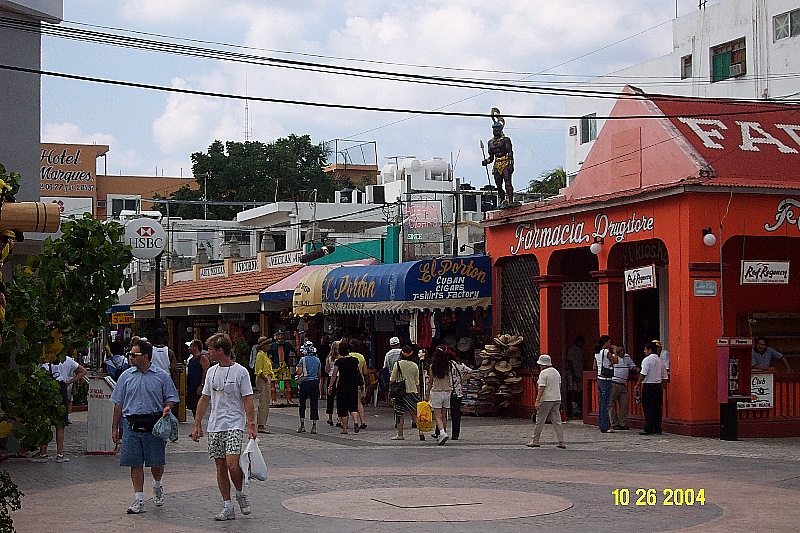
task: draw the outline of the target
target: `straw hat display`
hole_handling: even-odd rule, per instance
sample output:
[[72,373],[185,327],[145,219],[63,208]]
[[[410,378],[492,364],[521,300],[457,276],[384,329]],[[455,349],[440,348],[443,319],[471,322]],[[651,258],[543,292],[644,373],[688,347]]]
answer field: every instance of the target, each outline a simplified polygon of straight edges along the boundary
[[513,403],[513,397],[522,393],[523,389],[522,377],[518,376],[516,371],[522,366],[523,355],[520,346],[523,341],[523,337],[519,335],[501,334],[494,338],[494,344],[485,345],[480,352],[482,363],[478,369],[478,374],[482,385],[478,392],[479,397],[484,398],[496,396],[499,400],[498,407],[507,408]]

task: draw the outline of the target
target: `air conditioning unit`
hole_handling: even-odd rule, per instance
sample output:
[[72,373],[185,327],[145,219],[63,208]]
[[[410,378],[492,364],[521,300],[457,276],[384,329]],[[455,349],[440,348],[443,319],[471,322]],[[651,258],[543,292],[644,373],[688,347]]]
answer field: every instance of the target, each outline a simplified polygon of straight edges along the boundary
[[107,204],[108,203],[104,200],[97,200],[96,207],[99,208],[106,208]]
[[729,75],[732,77],[736,76],[740,76],[744,74],[744,68],[743,64],[739,63],[735,64],[730,65],[729,70]]
[[570,137],[571,136],[577,136],[577,126],[573,126],[570,126],[568,132]]

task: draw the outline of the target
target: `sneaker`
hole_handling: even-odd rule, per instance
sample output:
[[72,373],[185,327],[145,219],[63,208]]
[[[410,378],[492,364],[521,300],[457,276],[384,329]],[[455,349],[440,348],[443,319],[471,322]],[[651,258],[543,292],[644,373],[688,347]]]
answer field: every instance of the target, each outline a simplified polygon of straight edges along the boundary
[[305,427],[301,425],[296,432],[301,433],[306,431]]
[[164,497],[163,486],[161,487],[153,487],[153,492],[154,496],[153,500],[156,507],[161,507],[164,503]]
[[[234,509],[223,506],[223,507],[220,511],[214,518],[215,521],[219,521],[234,520],[235,518],[235,513]],[[249,507],[248,510],[249,512]]]
[[246,494],[241,495],[236,497],[237,502],[243,515],[246,515],[250,514],[251,510],[248,498]]
[[449,438],[447,434],[443,432],[441,432],[437,440],[437,445],[443,445]]
[[425,441],[425,435],[421,433],[419,435],[419,440],[421,441]]
[[140,514],[146,512],[146,509],[143,500],[136,499],[127,510],[127,514]]
[[37,452],[29,458],[29,462],[36,463],[43,463],[48,461],[50,457],[46,454],[41,454]]
[[317,430],[316,427],[312,427],[311,431],[309,432],[312,434],[317,434]]
[[366,423],[362,423],[359,427],[361,429],[366,429],[367,427]]
[[69,457],[67,457],[62,454],[57,454],[55,462],[58,463],[62,463],[67,462],[69,461]]
[[396,440],[394,441],[404,440],[404,437],[402,436],[397,435],[390,438],[392,439],[389,440]]

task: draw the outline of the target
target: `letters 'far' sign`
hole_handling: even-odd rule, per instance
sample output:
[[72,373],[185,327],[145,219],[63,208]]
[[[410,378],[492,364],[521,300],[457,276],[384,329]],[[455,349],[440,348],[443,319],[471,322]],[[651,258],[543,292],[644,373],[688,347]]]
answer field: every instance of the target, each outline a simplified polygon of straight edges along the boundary
[[138,218],[128,222],[125,227],[124,242],[132,247],[132,252],[135,257],[141,259],[151,259],[156,257],[164,250],[165,244],[165,231],[159,222],[155,220],[147,218]]

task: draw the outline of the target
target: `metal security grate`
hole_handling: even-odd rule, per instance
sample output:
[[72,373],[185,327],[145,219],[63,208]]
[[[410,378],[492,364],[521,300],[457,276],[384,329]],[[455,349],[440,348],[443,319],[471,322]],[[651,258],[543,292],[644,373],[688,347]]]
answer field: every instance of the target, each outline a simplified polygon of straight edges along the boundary
[[539,264],[534,256],[529,257],[515,257],[508,260],[502,267],[502,299],[501,326],[498,330],[502,333],[521,335],[525,338],[521,348],[523,355],[528,358],[540,355],[540,337],[539,333],[540,323],[539,286],[532,278],[539,275]]
[[598,290],[598,284],[595,282],[564,282],[562,286],[561,299],[562,309],[599,309],[598,299],[599,297]]

